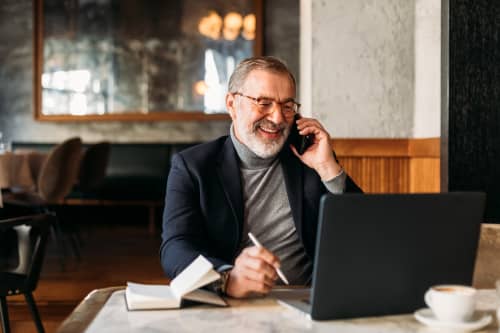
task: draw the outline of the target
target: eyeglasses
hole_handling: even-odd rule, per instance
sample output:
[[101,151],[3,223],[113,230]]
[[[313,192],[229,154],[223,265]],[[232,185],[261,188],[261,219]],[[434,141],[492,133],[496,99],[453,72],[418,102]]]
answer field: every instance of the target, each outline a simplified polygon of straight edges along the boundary
[[246,98],[252,101],[253,104],[256,105],[258,110],[261,114],[266,115],[272,114],[274,110],[273,105],[275,103],[281,106],[281,110],[285,118],[292,118],[298,111],[300,107],[300,104],[293,100],[288,100],[284,102],[280,102],[273,99],[267,98],[257,98],[245,95],[239,92],[235,92],[234,95],[238,95]]

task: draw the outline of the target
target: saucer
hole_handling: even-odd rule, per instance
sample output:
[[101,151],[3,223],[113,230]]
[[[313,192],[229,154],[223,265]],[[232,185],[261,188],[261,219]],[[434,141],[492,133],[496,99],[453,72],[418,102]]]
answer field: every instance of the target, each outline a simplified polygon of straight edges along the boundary
[[465,331],[473,331],[482,328],[491,323],[492,319],[492,316],[488,314],[476,314],[470,321],[464,322],[444,322],[437,319],[431,309],[427,308],[417,310],[414,314],[415,318],[420,322],[431,327],[455,329]]

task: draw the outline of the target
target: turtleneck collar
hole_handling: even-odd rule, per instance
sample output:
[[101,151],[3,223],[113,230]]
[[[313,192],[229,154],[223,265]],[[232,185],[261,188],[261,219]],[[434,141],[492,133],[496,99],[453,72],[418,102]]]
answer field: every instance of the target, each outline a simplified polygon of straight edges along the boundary
[[239,141],[236,137],[234,133],[234,129],[233,124],[231,124],[230,131],[230,136],[238,156],[240,158],[242,167],[246,169],[260,169],[268,167],[276,160],[277,154],[268,158],[262,158],[258,156],[245,145]]

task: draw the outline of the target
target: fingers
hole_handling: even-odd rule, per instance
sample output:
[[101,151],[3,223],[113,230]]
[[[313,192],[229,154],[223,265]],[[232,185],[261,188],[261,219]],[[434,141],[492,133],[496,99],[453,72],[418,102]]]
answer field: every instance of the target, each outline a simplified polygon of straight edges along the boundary
[[298,120],[297,121],[297,126],[300,135],[304,135],[313,134],[317,136],[318,135],[323,134],[329,137],[328,133],[321,124],[318,120],[311,118],[302,118]]
[[[313,135],[313,142],[311,146],[307,151],[318,151],[321,156],[329,157],[324,154],[330,154],[330,151],[334,149],[331,144],[331,138],[328,132],[324,128],[318,120],[311,118],[302,118],[297,121],[297,126],[300,135]],[[299,155],[294,151],[295,156]],[[313,168],[315,167],[308,164],[308,165]]]
[[310,118],[302,118],[297,121],[297,126],[300,135],[314,135],[313,144],[301,155],[299,155],[296,149],[291,146],[290,148],[296,157],[309,167],[315,170],[322,180],[328,180],[338,175],[342,168],[338,163],[334,157],[331,137],[318,120]]
[[225,292],[230,296],[238,298],[247,297],[253,294],[257,294],[264,295],[270,292],[272,288],[272,285],[267,284],[261,281],[257,281],[249,279],[243,275],[241,271],[237,268],[233,268],[230,274],[227,287]]
[[259,287],[259,289],[261,285],[263,285],[271,289],[274,285],[277,277],[271,277],[267,274],[263,272],[254,270],[247,270],[245,273],[245,277],[248,281],[255,282]]
[[311,118],[301,118],[296,121],[299,128],[303,127],[307,125],[311,125],[313,124],[321,128],[323,128],[321,124],[317,119]]
[[273,253],[266,249],[262,247],[254,246],[250,247],[248,247],[244,249],[242,253],[251,257],[258,258],[264,261],[270,265],[276,268],[279,268],[280,264],[279,258],[274,255]]
[[271,285],[261,282],[247,279],[246,281],[249,291],[248,295],[249,294],[253,293],[262,294],[266,294],[270,292],[274,284]]
[[246,248],[241,253],[236,259],[234,267],[231,271],[226,293],[234,297],[245,297],[253,293],[262,294],[267,294],[273,287],[277,278],[276,267],[279,267],[280,263],[278,258],[268,250],[264,248],[254,246]]
[[247,277],[253,280],[260,281],[266,280],[273,281],[277,278],[277,274],[274,267],[257,258],[248,257],[242,264],[243,266],[247,268]]
[[276,267],[279,267],[279,259],[267,250],[256,246],[246,248],[236,260],[235,264],[242,267],[246,268],[246,276],[252,280],[261,281],[273,281],[277,279]]

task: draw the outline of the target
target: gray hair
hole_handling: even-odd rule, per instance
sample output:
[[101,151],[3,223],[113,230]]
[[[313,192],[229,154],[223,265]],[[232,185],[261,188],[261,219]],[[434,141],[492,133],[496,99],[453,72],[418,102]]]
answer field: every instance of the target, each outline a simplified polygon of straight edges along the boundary
[[245,59],[238,64],[230,78],[228,86],[228,91],[233,93],[235,92],[239,92],[250,72],[254,70],[262,70],[280,74],[284,74],[288,76],[292,83],[295,91],[296,87],[296,82],[294,76],[283,61],[274,56],[259,56]]

